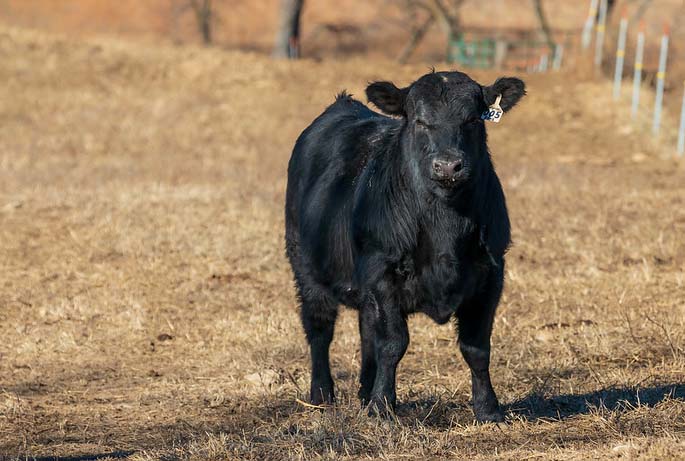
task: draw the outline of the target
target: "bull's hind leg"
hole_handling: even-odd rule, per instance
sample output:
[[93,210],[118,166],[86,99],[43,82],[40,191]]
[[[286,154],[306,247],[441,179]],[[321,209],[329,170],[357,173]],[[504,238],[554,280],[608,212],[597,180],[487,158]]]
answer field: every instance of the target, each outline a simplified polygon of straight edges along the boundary
[[483,422],[500,422],[504,420],[504,416],[491,383],[489,371],[490,355],[490,340],[495,311],[502,291],[502,277],[500,273],[492,278],[481,295],[475,297],[462,305],[457,312],[460,350],[471,371],[472,383],[472,393],[474,412],[477,420]]
[[375,353],[375,333],[374,328],[375,314],[369,306],[361,306],[359,313],[359,327],[361,342],[361,360],[360,387],[358,395],[364,405],[368,403],[372,392],[376,376],[377,368]]
[[325,295],[314,296],[310,293],[306,296],[302,296],[301,316],[303,325],[310,348],[311,358],[311,376],[310,399],[312,404],[332,403],[334,399],[334,385],[330,369],[329,352],[330,344],[333,338],[335,322],[337,317],[337,305]]

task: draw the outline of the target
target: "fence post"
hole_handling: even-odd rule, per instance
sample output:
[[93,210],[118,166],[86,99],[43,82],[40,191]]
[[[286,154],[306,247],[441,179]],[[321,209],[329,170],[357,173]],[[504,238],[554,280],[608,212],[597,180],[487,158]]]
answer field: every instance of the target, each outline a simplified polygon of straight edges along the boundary
[[549,54],[550,53],[547,52],[543,53],[540,59],[539,67],[539,71],[543,73],[547,71],[548,66]]
[[582,36],[582,47],[584,50],[588,48],[591,42],[592,32],[595,24],[595,20],[597,13],[598,0],[591,0],[588,16],[584,25]]
[[659,61],[659,66],[657,74],[657,85],[655,103],[653,125],[653,133],[656,137],[659,134],[660,128],[663,99],[664,87],[664,83],[666,68],[669,37],[669,29],[666,24],[661,42],[661,47]]
[[677,150],[679,157],[682,158],[685,154],[685,80],[683,83],[683,96],[681,108],[681,116],[679,130]]
[[626,39],[627,33],[628,21],[625,11],[620,22],[619,36],[616,54],[616,61],[613,94],[614,100],[618,100],[620,97],[623,72],[625,53]]
[[557,44],[555,47],[553,62],[553,69],[556,71],[560,70],[563,57],[563,54],[564,48],[563,44]]
[[637,40],[634,69],[631,117],[634,119],[637,115],[639,107],[643,61],[645,37],[645,24],[643,20],[640,24],[639,32],[637,36]]
[[596,41],[595,46],[595,67],[599,68],[601,65],[603,57],[603,50],[606,26],[606,22],[607,12],[608,5],[607,0],[600,0],[599,16],[598,20],[597,29]]

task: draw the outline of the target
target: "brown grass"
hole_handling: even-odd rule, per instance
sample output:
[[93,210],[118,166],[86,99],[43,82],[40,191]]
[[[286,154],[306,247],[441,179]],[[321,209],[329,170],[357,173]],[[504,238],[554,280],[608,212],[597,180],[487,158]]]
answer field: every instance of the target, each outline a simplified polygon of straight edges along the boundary
[[[355,398],[358,374],[358,337],[354,312],[341,315],[332,354],[340,404],[323,412],[301,405],[308,379],[308,358],[282,242],[282,210],[286,163],[295,137],[342,87],[361,96],[366,81],[381,77],[407,83],[426,68],[356,60],[341,62],[276,62],[254,55],[189,48],[141,47],[109,40],[74,41],[22,31],[0,29],[0,329],[0,456],[130,455],[133,460],[164,459],[682,459],[685,442],[685,168],[671,159],[673,133],[668,125],[663,144],[627,122],[624,104],[612,105],[607,84],[549,75],[529,77],[529,97],[490,132],[492,150],[509,200],[515,243],[509,255],[506,289],[493,336],[493,381],[509,417],[507,425],[475,425],[469,403],[469,374],[454,344],[454,331],[419,316],[411,319],[412,344],[400,367],[398,418],[390,424],[363,416]],[[484,83],[496,75],[477,74]]]

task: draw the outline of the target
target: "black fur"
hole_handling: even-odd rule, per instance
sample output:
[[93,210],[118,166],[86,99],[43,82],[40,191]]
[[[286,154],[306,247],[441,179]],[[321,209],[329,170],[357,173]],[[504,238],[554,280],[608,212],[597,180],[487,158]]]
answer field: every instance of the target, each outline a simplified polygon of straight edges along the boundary
[[[362,357],[359,397],[375,412],[393,408],[396,402],[395,371],[409,343],[407,315],[422,311],[440,324],[454,317],[458,322],[460,349],[472,372],[474,411],[479,420],[501,421],[503,417],[489,378],[490,338],[493,318],[503,285],[504,256],[510,241],[510,227],[504,196],[487,148],[485,127],[479,116],[498,94],[502,94],[501,108],[508,110],[525,94],[523,82],[514,78],[500,79],[491,87],[483,87],[461,72],[433,72],[402,89],[388,82],[374,82],[366,89],[369,100],[394,118],[376,113],[343,92],[297,139],[289,165],[286,201],[286,247],[301,302],[301,314],[312,357],[311,401],[316,404],[333,401],[334,395],[328,352],[340,303],[359,310]],[[436,160],[459,165],[446,180]]]

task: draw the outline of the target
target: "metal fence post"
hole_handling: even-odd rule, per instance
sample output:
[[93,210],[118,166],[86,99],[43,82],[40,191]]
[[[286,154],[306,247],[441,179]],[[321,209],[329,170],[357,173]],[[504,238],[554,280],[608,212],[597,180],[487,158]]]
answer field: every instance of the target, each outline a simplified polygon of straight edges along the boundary
[[681,117],[680,122],[678,139],[677,152],[681,159],[685,154],[685,82],[683,82],[683,96],[681,108]]
[[553,69],[556,71],[560,70],[562,62],[563,56],[564,47],[563,44],[557,44],[555,47],[554,53],[553,64]]
[[668,26],[665,26],[661,42],[661,47],[659,61],[659,66],[657,74],[657,85],[654,111],[653,128],[653,133],[655,136],[659,134],[661,121],[662,107],[663,103],[664,83],[666,68],[669,37],[669,33]]
[[632,119],[636,118],[639,107],[641,84],[645,37],[645,23],[641,22],[639,31],[637,37],[637,41],[634,67],[633,88],[631,115]]
[[618,100],[620,97],[623,72],[625,54],[626,38],[627,34],[628,20],[625,12],[620,22],[620,25],[618,43],[616,54],[616,61],[613,94],[614,100]]
[[597,29],[596,41],[595,46],[595,67],[600,67],[602,63],[603,55],[603,50],[606,26],[607,11],[608,5],[607,0],[600,0],[599,16],[598,20]]
[[582,36],[582,47],[584,50],[588,48],[591,42],[592,35],[592,31],[595,24],[595,20],[597,13],[598,0],[591,0],[589,12],[583,29]]
[[548,67],[548,62],[549,58],[548,53],[543,53],[540,59],[539,68],[540,73],[541,72],[546,72]]

